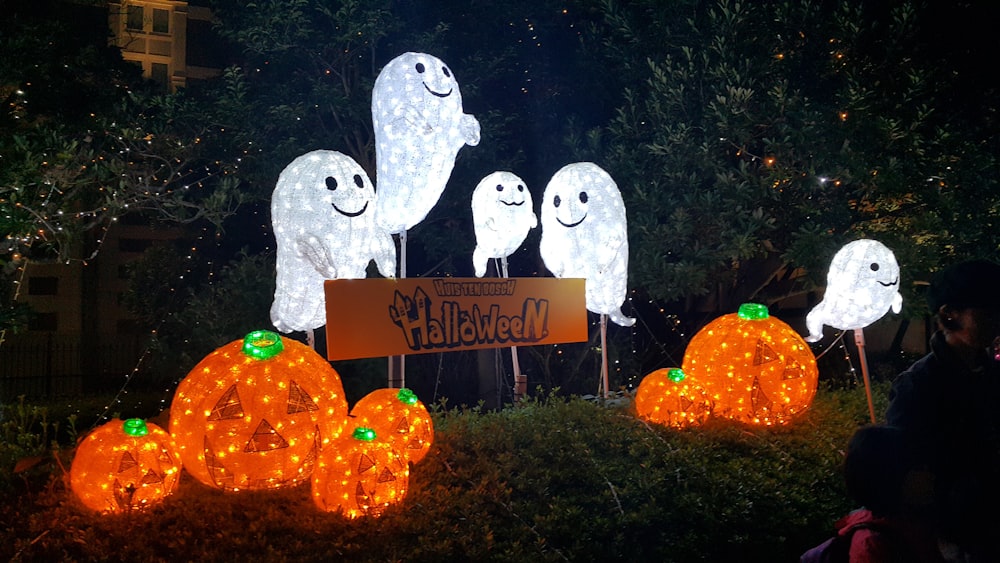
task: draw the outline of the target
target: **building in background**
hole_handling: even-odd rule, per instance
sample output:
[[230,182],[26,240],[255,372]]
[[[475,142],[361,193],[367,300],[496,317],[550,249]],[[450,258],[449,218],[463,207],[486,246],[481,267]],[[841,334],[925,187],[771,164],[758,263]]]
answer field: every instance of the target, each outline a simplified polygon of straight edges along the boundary
[[[119,384],[138,366],[147,335],[141,331],[135,318],[120,302],[127,288],[128,264],[140,258],[146,249],[157,244],[169,244],[183,235],[183,228],[154,227],[145,217],[129,214],[99,233],[85,237],[69,263],[24,262],[21,267],[16,300],[29,305],[35,314],[24,334],[5,334],[0,349],[0,404],[22,394],[32,396],[67,395]],[[144,76],[161,84],[165,90],[173,91],[200,80],[220,75],[226,51],[213,32],[209,9],[182,1],[156,0],[109,2],[106,16],[113,44],[121,48],[123,58],[142,66]],[[98,22],[104,16],[94,14]],[[85,260],[97,251],[95,258]]]
[[108,2],[108,19],[114,44],[121,48],[124,59],[141,65],[145,76],[155,81],[170,91],[186,86],[189,81],[209,78],[219,75],[222,65],[220,60],[213,60],[217,50],[203,47],[212,40],[211,13],[208,8],[189,4],[185,1],[153,0],[133,0],[125,2]]

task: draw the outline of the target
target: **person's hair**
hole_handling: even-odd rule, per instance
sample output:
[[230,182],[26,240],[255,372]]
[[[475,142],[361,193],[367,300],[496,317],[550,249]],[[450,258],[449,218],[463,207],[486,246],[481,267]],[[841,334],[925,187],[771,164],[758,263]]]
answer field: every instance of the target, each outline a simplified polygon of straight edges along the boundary
[[849,441],[844,462],[844,473],[847,490],[855,500],[879,516],[891,515],[902,507],[903,480],[912,467],[911,458],[905,445],[902,431],[896,427],[881,425],[868,425],[858,429]]

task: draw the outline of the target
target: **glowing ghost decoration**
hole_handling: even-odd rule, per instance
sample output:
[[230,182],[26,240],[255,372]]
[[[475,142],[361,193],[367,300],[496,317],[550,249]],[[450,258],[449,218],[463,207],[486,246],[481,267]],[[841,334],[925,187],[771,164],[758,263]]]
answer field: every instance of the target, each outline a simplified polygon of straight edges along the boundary
[[861,239],[847,244],[836,253],[831,263],[827,279],[827,285],[823,300],[807,314],[806,324],[810,334],[804,339],[809,342],[820,341],[823,336],[823,324],[842,330],[862,329],[881,318],[891,308],[894,313],[901,311],[902,297],[898,290],[900,270],[893,252],[877,240]]
[[473,221],[477,245],[472,257],[476,276],[481,277],[485,275],[488,259],[493,258],[505,258],[517,250],[526,237],[529,230],[537,226],[538,222],[533,210],[533,203],[531,195],[522,179],[510,172],[497,171],[483,178],[473,192],[472,201]]
[[384,67],[375,81],[372,98],[372,112],[376,149],[378,196],[376,220],[389,233],[402,233],[421,222],[439,199],[451,174],[458,151],[465,145],[476,146],[480,140],[480,126],[474,116],[463,113],[462,100],[458,83],[451,71],[439,58],[426,54],[409,52],[395,58]]
[[280,174],[271,202],[272,222],[277,244],[276,289],[270,313],[273,324],[280,332],[307,331],[325,325],[326,317],[323,283],[325,279],[350,279],[365,278],[367,265],[374,260],[379,271],[386,277],[394,276],[396,264],[396,249],[391,235],[376,226],[374,219],[375,192],[367,173],[351,158],[337,151],[317,150],[295,158]]
[[586,278],[586,309],[599,314],[606,314],[614,322],[623,326],[633,326],[635,319],[624,316],[620,309],[627,293],[628,240],[625,208],[618,187],[608,173],[595,164],[586,162],[568,164],[554,174],[546,187],[541,206],[542,233],[540,243],[540,254],[547,268],[558,278]]

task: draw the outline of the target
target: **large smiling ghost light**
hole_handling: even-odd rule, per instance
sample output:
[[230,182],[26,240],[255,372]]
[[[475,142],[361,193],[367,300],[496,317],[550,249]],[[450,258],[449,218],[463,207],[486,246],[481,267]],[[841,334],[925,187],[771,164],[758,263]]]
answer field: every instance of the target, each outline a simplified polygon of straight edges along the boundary
[[473,222],[477,245],[473,255],[473,261],[476,277],[483,277],[486,272],[488,260],[492,258],[504,260],[515,251],[524,241],[530,229],[536,227],[538,222],[533,210],[533,203],[530,191],[526,189],[524,181],[512,172],[498,171],[490,174],[481,180],[473,192],[472,203]]
[[619,188],[609,174],[593,162],[570,163],[557,171],[546,186],[541,206],[542,233],[540,243],[540,254],[547,268],[558,278],[584,278],[586,308],[601,316],[602,383],[605,398],[609,397],[606,334],[607,317],[620,326],[633,326],[636,320],[624,315],[620,309],[627,296],[628,247],[626,214]]
[[408,52],[395,58],[384,67],[375,81],[372,98],[372,112],[376,149],[378,197],[376,219],[383,229],[391,233],[403,233],[423,220],[439,199],[451,174],[458,151],[465,145],[476,146],[480,139],[480,126],[474,116],[463,113],[462,99],[458,83],[451,71],[441,60],[429,54]]
[[827,278],[827,285],[823,300],[808,313],[806,323],[810,334],[805,339],[809,342],[817,342],[823,338],[823,324],[842,330],[862,329],[883,317],[890,308],[897,314],[901,309],[902,297],[899,291],[899,267],[892,251],[880,242],[869,239],[860,239],[847,244],[838,251],[832,260]]
[[624,316],[620,309],[627,295],[628,242],[625,208],[618,187],[608,173],[595,164],[586,162],[568,164],[555,173],[546,187],[541,206],[542,233],[540,243],[540,254],[546,266],[557,278],[586,278],[586,308],[592,312],[608,316],[620,326],[633,326],[635,319]]
[[817,342],[823,338],[823,326],[828,325],[841,330],[852,330],[859,355],[868,402],[871,422],[876,423],[870,380],[865,352],[864,328],[882,318],[891,309],[895,314],[901,311],[902,297],[899,291],[900,272],[898,264],[892,251],[880,242],[869,239],[860,239],[844,245],[834,256],[828,272],[826,289],[823,300],[807,314],[806,325],[810,334],[804,339],[809,342]]
[[374,260],[380,273],[388,277],[394,276],[396,263],[396,249],[390,234],[378,227],[374,221],[375,192],[367,173],[351,158],[337,151],[317,150],[298,156],[280,174],[271,202],[272,222],[277,244],[276,287],[270,314],[272,322],[280,332],[310,331],[325,324],[326,316],[323,283],[326,279],[350,279],[365,278],[367,265]]

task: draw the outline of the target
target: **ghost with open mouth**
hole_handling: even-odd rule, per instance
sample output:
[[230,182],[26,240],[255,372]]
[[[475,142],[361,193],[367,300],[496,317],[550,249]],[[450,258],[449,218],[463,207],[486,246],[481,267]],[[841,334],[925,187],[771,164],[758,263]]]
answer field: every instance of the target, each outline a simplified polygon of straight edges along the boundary
[[892,251],[882,243],[869,239],[859,239],[844,245],[833,257],[828,273],[826,290],[822,301],[807,314],[806,325],[810,334],[804,339],[809,342],[817,342],[823,338],[823,324],[842,330],[862,329],[883,317],[891,309],[895,314],[901,310],[902,297],[899,291],[900,269]]
[[567,165],[555,173],[546,187],[541,206],[542,234],[540,244],[540,254],[547,268],[558,278],[585,278],[586,308],[595,313],[607,315],[614,322],[622,326],[632,326],[636,320],[623,315],[621,308],[627,295],[628,245],[625,207],[618,187],[609,174],[594,163],[580,162]]
[[335,151],[317,150],[297,157],[281,173],[271,199],[272,223],[277,245],[275,296],[270,313],[273,325],[281,332],[309,331],[326,324],[325,301],[323,283],[326,279],[358,279],[366,277],[368,264],[374,260],[380,273],[388,278],[394,275],[396,263],[396,248],[390,234],[377,226],[374,220],[375,192],[367,173],[351,157]]
[[408,52],[395,58],[384,67],[375,81],[372,97],[372,113],[376,152],[378,197],[376,220],[389,233],[403,233],[423,220],[439,199],[451,174],[458,151],[465,145],[474,146],[480,142],[480,126],[474,116],[463,113],[462,99],[458,83],[448,66],[430,54]]
[[518,249],[531,229],[537,226],[538,222],[533,209],[532,197],[523,180],[512,172],[498,171],[490,174],[481,180],[473,192],[472,201],[473,222],[477,245],[473,254],[473,262],[476,277],[483,277],[486,272],[488,259],[505,259]]

